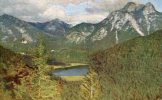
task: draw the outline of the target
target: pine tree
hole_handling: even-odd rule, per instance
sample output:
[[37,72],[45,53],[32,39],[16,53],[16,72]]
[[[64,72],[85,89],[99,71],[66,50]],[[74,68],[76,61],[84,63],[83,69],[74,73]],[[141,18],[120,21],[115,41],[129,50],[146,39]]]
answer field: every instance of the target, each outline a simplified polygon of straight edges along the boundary
[[101,90],[100,91],[101,88],[100,87],[99,80],[96,73],[90,68],[90,72],[89,73],[85,78],[83,81],[82,85],[81,86],[81,98],[84,100],[99,100],[99,98]]
[[37,99],[41,98],[41,84],[42,76],[43,78],[45,71],[44,73],[45,69],[45,58],[46,60],[45,51],[45,43],[43,35],[40,35],[39,38],[38,45],[35,52],[33,53],[35,53],[34,56],[34,63],[37,68],[37,72],[33,78],[33,83],[35,90],[36,94],[35,95],[35,99]]
[[50,76],[46,73],[50,70],[48,70],[48,65],[46,63],[48,56],[46,52],[46,47],[44,37],[41,35],[39,38],[39,43],[36,50],[34,61],[37,68],[37,73],[33,79],[35,80],[34,86],[36,94],[34,95],[34,99],[37,100],[61,100],[59,95],[58,94],[59,91],[56,91],[58,87],[59,86],[57,81],[55,80],[51,80]]

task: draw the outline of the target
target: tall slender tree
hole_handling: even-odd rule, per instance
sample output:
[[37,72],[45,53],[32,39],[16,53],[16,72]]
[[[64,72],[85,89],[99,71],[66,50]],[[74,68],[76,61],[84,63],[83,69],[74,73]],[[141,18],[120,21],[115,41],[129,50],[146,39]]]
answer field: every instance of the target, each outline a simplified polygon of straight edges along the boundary
[[101,92],[100,88],[101,90],[99,82],[99,78],[98,78],[96,73],[95,73],[93,69],[90,68],[90,72],[89,73],[85,78],[83,81],[82,85],[81,86],[81,92],[80,90],[81,94],[81,98],[84,100],[99,100],[99,97]]

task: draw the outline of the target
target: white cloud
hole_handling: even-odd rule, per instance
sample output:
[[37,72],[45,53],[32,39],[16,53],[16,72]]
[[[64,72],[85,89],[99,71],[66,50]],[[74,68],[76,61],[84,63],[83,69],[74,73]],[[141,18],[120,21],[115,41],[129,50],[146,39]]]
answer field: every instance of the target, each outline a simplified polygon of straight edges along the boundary
[[[122,7],[129,1],[140,1],[138,0],[0,0],[0,14],[6,13],[22,19],[26,21],[37,21],[42,22],[52,20],[56,18],[58,18],[65,21],[73,24],[77,24],[83,22],[97,22],[103,19],[107,16],[110,11],[118,9]],[[84,3],[87,4],[84,11],[81,13],[77,13],[73,15],[69,15],[67,10],[66,7],[70,4],[78,6],[80,3]]]
[[82,14],[74,16],[69,16],[66,21],[67,22],[68,22],[74,25],[78,24],[82,22],[95,23],[96,23],[104,19],[105,17],[106,19],[107,13],[104,14]]
[[49,8],[43,12],[42,16],[44,17],[51,18],[49,19],[54,18],[63,18],[67,15],[66,14],[63,8],[62,10],[60,7],[51,7]]
[[16,17],[20,18],[27,21],[45,21],[57,18],[63,18],[61,17],[67,15],[65,14],[65,10],[57,5],[58,4],[54,4],[55,2],[50,1],[52,0],[0,0],[0,14],[6,13],[7,14],[12,15]]

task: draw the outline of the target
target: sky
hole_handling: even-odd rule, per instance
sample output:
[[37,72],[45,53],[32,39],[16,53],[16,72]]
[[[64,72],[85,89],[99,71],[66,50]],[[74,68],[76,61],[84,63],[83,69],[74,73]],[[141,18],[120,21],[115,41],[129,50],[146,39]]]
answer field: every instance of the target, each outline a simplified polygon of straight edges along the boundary
[[4,14],[8,14],[16,17],[29,22],[44,22],[52,20],[56,18],[58,18],[70,24],[75,25],[84,22],[92,23],[96,23],[104,19],[105,18],[113,11],[121,8],[129,2],[134,2],[138,3],[145,4],[148,2],[151,2],[155,7],[158,11],[162,12],[162,0],[0,0],[0,15]]

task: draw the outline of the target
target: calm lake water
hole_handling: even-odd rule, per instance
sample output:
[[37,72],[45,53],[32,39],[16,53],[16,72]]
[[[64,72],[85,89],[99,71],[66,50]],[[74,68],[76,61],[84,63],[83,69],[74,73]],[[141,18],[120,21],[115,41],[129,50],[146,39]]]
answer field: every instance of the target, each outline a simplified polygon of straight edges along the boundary
[[84,76],[88,73],[89,69],[88,71],[88,65],[78,65],[80,66],[76,66],[67,68],[63,68],[55,69],[52,73],[53,76]]

